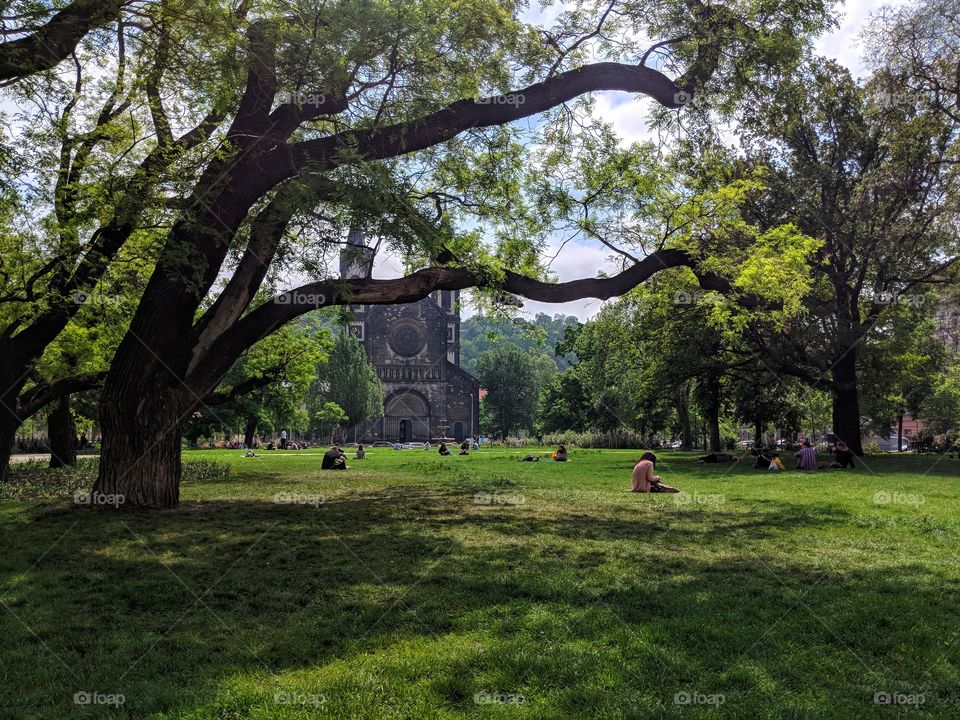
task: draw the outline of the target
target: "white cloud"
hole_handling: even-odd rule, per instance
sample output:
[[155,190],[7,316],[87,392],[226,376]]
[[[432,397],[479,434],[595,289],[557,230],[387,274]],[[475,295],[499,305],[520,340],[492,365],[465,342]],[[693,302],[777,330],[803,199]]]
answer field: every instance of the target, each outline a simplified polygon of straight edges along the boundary
[[844,4],[839,28],[833,32],[818,38],[815,42],[816,51],[820,54],[835,60],[850,69],[855,78],[865,75],[864,50],[861,41],[861,34],[867,25],[872,15],[885,5],[896,7],[905,4],[905,0],[861,0],[849,2]]

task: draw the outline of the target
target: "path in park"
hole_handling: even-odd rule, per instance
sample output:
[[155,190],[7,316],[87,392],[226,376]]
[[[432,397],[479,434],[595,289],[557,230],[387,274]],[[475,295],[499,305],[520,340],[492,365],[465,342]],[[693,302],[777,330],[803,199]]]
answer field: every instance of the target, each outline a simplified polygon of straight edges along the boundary
[[50,454],[13,454],[10,458],[10,463],[19,463],[33,461],[50,461]]

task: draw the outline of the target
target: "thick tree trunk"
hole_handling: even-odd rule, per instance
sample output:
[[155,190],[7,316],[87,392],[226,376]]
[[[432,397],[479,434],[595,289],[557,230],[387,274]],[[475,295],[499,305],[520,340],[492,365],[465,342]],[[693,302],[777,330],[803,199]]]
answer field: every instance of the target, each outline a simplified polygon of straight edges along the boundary
[[95,496],[116,498],[114,503],[105,502],[104,506],[111,509],[121,508],[136,509],[142,508],[169,509],[178,506],[181,469],[181,426],[182,416],[176,404],[168,400],[159,403],[151,396],[149,407],[140,407],[136,395],[132,398],[122,396],[105,398],[101,411],[103,438],[98,479],[94,488]]
[[258,425],[259,419],[257,416],[253,415],[246,419],[244,434],[244,444],[248,449],[253,447],[256,431]]
[[694,441],[693,431],[691,422],[688,392],[689,394],[689,388],[685,386],[675,394],[675,408],[677,412],[681,428],[681,449],[689,451],[693,447]]
[[903,426],[904,416],[902,412],[898,415],[897,448],[897,452],[902,452],[903,444]]
[[169,364],[158,361],[162,352],[125,339],[116,353],[101,396],[100,419],[103,436],[98,478],[94,488],[95,497],[113,498],[114,504],[105,503],[105,508],[140,508],[167,509],[176,507],[179,500],[182,424],[197,401],[169,369],[178,361],[173,351],[164,352]]
[[47,416],[48,434],[51,454],[50,467],[55,468],[70,466],[75,466],[77,461],[77,450],[76,443],[77,433],[76,424],[72,415],[70,396],[66,395],[57,401]]
[[720,412],[720,394],[719,379],[715,377],[711,377],[707,379],[706,398],[706,406],[705,411],[709,435],[709,450],[712,452],[720,452],[722,449],[721,445],[719,416]]
[[0,482],[5,482],[7,478],[7,473],[9,465],[11,452],[20,423],[8,414],[6,418],[0,420]]
[[857,373],[856,368],[857,357],[855,348],[851,348],[835,363],[832,370],[833,388],[833,433],[841,440],[858,456],[863,456]]
[[755,419],[755,431],[754,444],[755,448],[760,449],[763,445],[763,432],[765,424],[762,419]]

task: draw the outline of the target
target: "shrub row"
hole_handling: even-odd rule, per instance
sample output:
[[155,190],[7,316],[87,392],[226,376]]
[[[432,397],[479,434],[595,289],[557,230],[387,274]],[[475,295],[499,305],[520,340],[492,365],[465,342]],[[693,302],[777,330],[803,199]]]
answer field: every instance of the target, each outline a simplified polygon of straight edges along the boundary
[[[32,461],[10,464],[6,483],[0,483],[0,500],[28,500],[69,496],[79,491],[89,490],[95,482],[98,472],[98,459],[80,458],[76,466],[53,469],[49,468],[47,461]],[[230,477],[232,467],[227,463],[210,460],[194,460],[182,462],[182,482],[205,481]]]

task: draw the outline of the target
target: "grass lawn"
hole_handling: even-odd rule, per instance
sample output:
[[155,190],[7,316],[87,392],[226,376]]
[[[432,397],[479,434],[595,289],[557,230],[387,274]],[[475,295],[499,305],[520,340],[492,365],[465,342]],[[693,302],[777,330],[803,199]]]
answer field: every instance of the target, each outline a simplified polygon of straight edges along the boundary
[[[520,451],[488,450],[463,457],[376,449],[346,472],[319,472],[320,451],[276,452],[250,460],[239,450],[186,453],[187,457],[227,460],[234,466],[231,478],[184,484],[180,511],[142,514],[94,512],[65,499],[0,504],[0,718],[161,718],[230,720],[272,718],[817,718],[960,717],[960,461],[913,456],[869,458],[855,471],[766,473],[745,466],[696,466],[692,455],[664,452],[657,471],[685,492],[675,496],[626,494],[635,451],[573,451],[571,463],[519,463]],[[77,692],[99,693],[93,704],[75,704]]]

